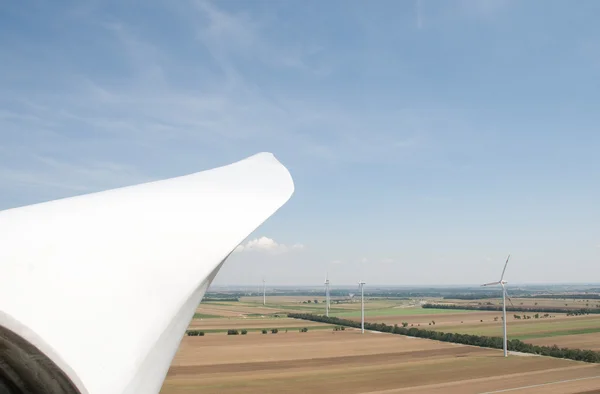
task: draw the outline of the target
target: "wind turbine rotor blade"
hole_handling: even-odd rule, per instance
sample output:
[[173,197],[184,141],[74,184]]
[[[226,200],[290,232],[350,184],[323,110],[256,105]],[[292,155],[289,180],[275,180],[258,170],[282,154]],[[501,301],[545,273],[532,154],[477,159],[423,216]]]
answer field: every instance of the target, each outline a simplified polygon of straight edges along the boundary
[[499,281],[495,282],[493,282],[480,285],[483,287],[483,286],[487,286],[498,285],[502,283]]
[[[198,305],[225,261],[244,240],[288,201],[294,190],[293,181],[287,169],[270,153],[261,153],[230,165],[179,177],[1,211],[0,216],[0,338],[13,337],[21,339],[8,342],[32,353],[30,358],[0,359],[28,385],[26,373],[36,376],[50,371],[48,380],[63,381],[65,376],[76,389],[63,392],[93,394],[157,394],[161,389],[169,367]],[[35,365],[35,360],[47,360]]]
[[500,280],[501,281],[503,280],[504,276],[507,266],[508,263],[510,258],[510,254],[509,254],[507,259],[505,263],[504,270],[503,268],[502,274]]
[[507,293],[506,297],[509,301],[512,307],[513,306],[514,308],[514,305],[510,296],[509,297]]
[[508,293],[508,292],[503,284],[503,289],[505,293],[506,297],[509,301],[512,307],[513,306],[514,308],[514,305],[511,298]]

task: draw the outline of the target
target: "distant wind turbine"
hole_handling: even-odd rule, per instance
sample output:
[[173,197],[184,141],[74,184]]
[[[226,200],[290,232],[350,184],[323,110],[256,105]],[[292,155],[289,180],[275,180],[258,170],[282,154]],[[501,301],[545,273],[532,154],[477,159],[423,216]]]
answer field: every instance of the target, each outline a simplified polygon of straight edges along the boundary
[[503,280],[507,265],[510,258],[510,254],[509,254],[504,266],[501,276],[500,280],[496,282],[486,283],[481,286],[488,286],[501,285],[502,289],[502,294],[503,316],[503,343],[504,357],[507,357],[507,329],[506,306],[506,298],[508,297],[512,305],[512,302],[507,294],[506,287],[507,282]]
[[329,287],[330,283],[328,278],[328,274],[327,272],[325,284],[326,296],[326,302],[325,300],[326,306],[326,314],[327,318],[329,316],[330,304],[330,292]]
[[266,293],[265,280],[263,276],[263,278],[263,306],[266,306]]
[[365,282],[361,281],[358,282],[361,292],[361,333],[365,334],[364,333],[364,286]]

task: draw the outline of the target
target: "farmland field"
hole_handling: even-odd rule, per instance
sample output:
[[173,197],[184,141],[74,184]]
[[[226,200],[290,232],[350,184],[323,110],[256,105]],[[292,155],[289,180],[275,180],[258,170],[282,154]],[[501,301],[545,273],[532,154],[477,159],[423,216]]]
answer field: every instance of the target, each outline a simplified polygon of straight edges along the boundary
[[556,345],[560,347],[567,347],[600,351],[600,333],[594,332],[595,333],[582,334],[560,335],[562,336],[543,337],[532,339],[524,341],[537,345],[551,346]]
[[[190,328],[203,330],[208,333],[225,331],[230,328],[253,330],[259,330],[263,328],[297,329],[301,326],[313,326],[320,329],[330,328],[330,326],[312,322],[306,322],[299,324],[292,319],[272,316],[293,312],[324,314],[323,297],[283,296],[267,297],[267,306],[262,306],[262,297],[244,297],[238,302],[208,302],[200,305],[197,311],[197,318],[192,321]],[[404,321],[411,326],[441,331],[494,336],[502,336],[501,311],[487,311],[421,308],[417,301],[378,299],[365,301],[365,319],[369,322],[401,325]],[[600,315],[568,316],[563,313],[552,313],[549,318],[534,319],[534,312],[508,312],[509,337],[536,344],[555,345],[566,347],[592,349],[600,349]],[[589,302],[573,299],[549,299],[515,298],[512,303],[532,306],[557,307],[561,304],[576,305],[580,308]],[[360,302],[348,302],[332,305],[330,315],[346,319],[360,320]],[[460,305],[476,305],[489,302],[495,303],[500,301],[495,299],[471,300],[442,300],[430,299],[429,302],[454,302]],[[532,318],[518,320],[514,318],[515,313],[520,316],[527,315]]]
[[[420,325],[427,325],[434,321],[437,328],[444,326],[469,322],[479,322],[482,320],[489,322],[494,322],[494,318],[501,315],[497,312],[491,312],[469,311],[442,309],[438,310],[434,309],[420,309],[405,309],[401,315],[366,315],[366,320],[370,322],[379,322],[392,325],[395,324],[401,325],[401,322],[406,322],[415,326]],[[355,320],[361,316],[351,317]]]
[[[596,299],[591,299],[587,300],[583,299],[574,299],[566,297],[564,298],[553,299],[539,298],[512,298],[513,306],[532,307],[536,306],[548,308],[552,307],[555,308],[557,307],[571,309],[594,308],[600,308],[600,300]],[[478,305],[480,302],[484,304],[488,302],[494,305],[501,305],[501,298],[492,298],[490,299],[464,300],[448,299],[441,300],[441,302],[462,305]]]
[[[254,333],[243,336],[209,335],[202,337],[185,337],[172,365],[161,394],[175,394],[195,392],[208,393],[309,393],[313,392],[389,394],[398,392],[423,393],[478,393],[567,380],[587,378],[576,382],[566,382],[550,386],[562,393],[571,393],[597,388],[600,383],[600,366],[565,360],[534,356],[514,356],[504,359],[500,351],[445,343],[396,335],[367,333],[363,335],[354,330],[340,332],[324,331],[294,332],[264,335]],[[539,392],[531,390],[522,392]]]
[[[554,341],[560,340],[563,347],[579,347],[574,344],[570,345],[567,338],[575,335],[586,334],[600,333],[600,316],[595,315],[583,316],[559,317],[547,319],[513,320],[512,315],[508,315],[507,323],[509,338],[520,339],[526,342],[533,339],[544,338],[555,338]],[[491,336],[502,336],[502,326],[500,321],[496,322],[476,323],[444,326],[442,331]],[[599,346],[600,342],[594,344],[594,348]],[[544,343],[552,342],[553,340],[550,339]]]
[[[161,392],[165,394],[193,393],[307,393],[311,392],[388,394],[399,393],[478,393],[532,386],[518,392],[549,392],[572,393],[592,390],[600,387],[600,366],[546,357],[513,355],[505,360],[501,351],[388,334],[367,332],[362,336],[358,330],[333,331],[333,325],[289,318],[285,314],[291,312],[324,314],[323,297],[267,297],[267,304],[262,306],[262,297],[244,297],[238,301],[212,301],[201,304],[189,328],[206,332],[204,337],[184,337]],[[366,321],[390,324],[406,323],[417,327],[441,331],[501,336],[501,312],[445,309],[423,309],[417,301],[373,299],[365,302]],[[572,316],[556,313],[547,318],[531,319],[515,319],[512,313],[508,313],[509,338],[518,338],[534,344],[600,350],[600,315]],[[360,319],[360,302],[332,303],[331,316],[355,320]],[[225,335],[228,329],[247,330],[247,335]],[[261,330],[278,328],[279,334],[262,334]],[[303,327],[309,329],[305,334],[298,331]],[[534,304],[538,300],[527,300]]]
[[[535,318],[535,312],[507,312],[508,339],[518,339],[531,344],[594,350],[600,350],[600,314],[594,314],[579,316],[568,316],[564,313],[551,313],[549,318]],[[465,314],[458,310],[447,310],[455,313],[441,316],[427,316],[436,322],[434,329],[439,331],[494,336],[502,336],[501,311],[471,311]],[[512,301],[515,306],[519,306],[532,308],[539,307],[548,307],[572,309],[595,308],[600,300],[571,299],[515,298]],[[442,300],[446,303],[454,303],[458,305],[478,305],[490,302],[496,305],[501,303],[501,299],[484,299],[480,300]],[[419,321],[422,327],[426,323],[430,329],[428,322]],[[415,316],[409,322],[421,320]],[[515,319],[514,315],[521,316],[521,319]],[[531,317],[523,320],[523,315]],[[378,317],[373,317],[372,322]],[[460,317],[460,321],[454,317]],[[390,324],[389,318],[386,324]],[[494,321],[495,316],[498,320]]]
[[[442,309],[436,309],[430,308],[426,309],[418,307],[420,308],[395,308],[373,309],[368,309],[366,310],[369,315],[369,319],[373,320],[381,317],[388,318],[391,316],[407,316],[430,315],[450,314],[454,314],[457,312],[461,312],[460,310]],[[333,312],[332,315],[342,318],[361,317],[361,310],[348,310],[350,311],[338,312]],[[465,310],[464,312],[469,314],[474,312]]]

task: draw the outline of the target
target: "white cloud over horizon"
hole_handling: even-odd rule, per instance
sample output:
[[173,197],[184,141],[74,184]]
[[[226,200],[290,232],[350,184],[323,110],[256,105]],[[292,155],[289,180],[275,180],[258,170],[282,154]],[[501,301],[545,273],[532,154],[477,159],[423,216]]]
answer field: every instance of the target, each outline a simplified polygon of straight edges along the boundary
[[275,255],[295,251],[303,250],[305,246],[300,243],[296,243],[290,246],[278,242],[271,238],[264,236],[258,238],[252,239],[248,241],[244,244],[239,245],[234,251],[238,253],[245,252],[261,252]]

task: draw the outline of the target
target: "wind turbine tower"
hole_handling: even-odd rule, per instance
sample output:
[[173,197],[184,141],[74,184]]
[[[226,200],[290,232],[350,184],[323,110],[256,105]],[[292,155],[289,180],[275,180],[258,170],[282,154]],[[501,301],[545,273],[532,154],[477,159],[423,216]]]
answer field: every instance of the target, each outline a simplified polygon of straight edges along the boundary
[[263,306],[266,306],[266,293],[265,280],[263,277]]
[[328,278],[328,274],[327,274],[325,283],[326,299],[325,304],[326,302],[326,314],[327,318],[329,316],[330,304],[330,291],[329,287],[330,283]]
[[365,282],[361,281],[358,282],[361,292],[361,333],[365,334],[364,333],[364,286]]
[[499,281],[485,284],[481,286],[488,286],[501,285],[502,289],[502,294],[503,316],[503,343],[504,357],[507,357],[507,327],[506,306],[506,297],[511,298],[507,296],[506,286],[507,282],[503,280],[504,275],[507,267],[508,262],[510,258],[510,253],[507,259]]

